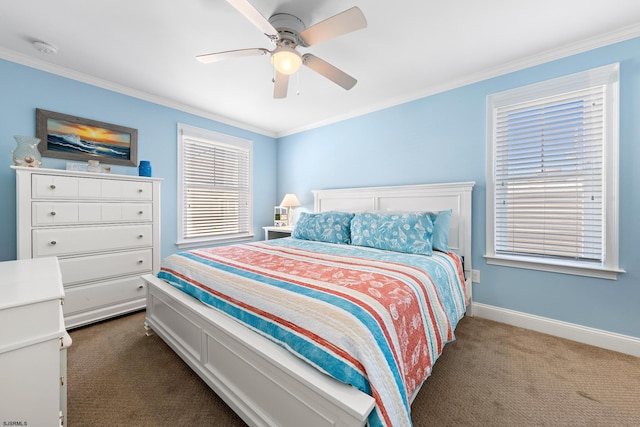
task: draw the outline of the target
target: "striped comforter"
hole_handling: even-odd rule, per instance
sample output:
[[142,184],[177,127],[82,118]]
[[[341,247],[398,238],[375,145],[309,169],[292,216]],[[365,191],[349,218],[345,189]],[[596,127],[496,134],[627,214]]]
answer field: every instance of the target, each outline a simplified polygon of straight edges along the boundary
[[286,348],[316,368],[374,397],[376,405],[368,420],[370,426],[411,426],[410,405],[446,343],[454,339],[453,330],[465,311],[464,283],[461,260],[457,255],[434,252],[433,256],[411,255],[347,245],[339,245],[286,238],[269,241],[187,251],[169,256],[163,262],[158,276],[177,288],[226,313],[235,319]]

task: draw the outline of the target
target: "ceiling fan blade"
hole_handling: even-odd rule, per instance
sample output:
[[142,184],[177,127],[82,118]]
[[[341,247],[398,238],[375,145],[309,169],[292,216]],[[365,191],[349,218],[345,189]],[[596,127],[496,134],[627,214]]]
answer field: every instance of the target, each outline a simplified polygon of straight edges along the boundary
[[261,31],[270,38],[275,40],[279,39],[277,30],[272,25],[249,1],[245,0],[226,0]]
[[303,57],[303,64],[347,90],[350,90],[357,82],[357,80],[334,66],[323,60],[311,54],[305,54]]
[[288,89],[289,75],[276,71],[276,75],[274,85],[274,93],[273,97],[276,99],[286,98]]
[[338,36],[364,28],[368,25],[365,17],[361,10],[357,7],[353,7],[316,24],[315,24],[301,32],[300,35],[304,42],[305,46],[311,46]]
[[200,55],[196,56],[197,60],[203,63],[209,63],[216,62],[228,59],[247,56],[264,55],[271,53],[269,50],[261,48],[251,48],[249,49],[245,49],[228,51],[208,54]]

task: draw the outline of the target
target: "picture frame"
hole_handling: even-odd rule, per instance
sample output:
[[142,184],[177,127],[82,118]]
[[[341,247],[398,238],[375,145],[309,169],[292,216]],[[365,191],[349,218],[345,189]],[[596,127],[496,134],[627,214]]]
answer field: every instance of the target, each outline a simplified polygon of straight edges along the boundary
[[279,227],[285,226],[288,225],[288,208],[279,206],[275,206],[277,207],[274,207],[274,226]]
[[38,149],[43,157],[57,158],[82,161],[97,160],[101,163],[130,166],[137,166],[137,144],[138,130],[132,128],[36,108],[36,135],[41,141],[38,145]]

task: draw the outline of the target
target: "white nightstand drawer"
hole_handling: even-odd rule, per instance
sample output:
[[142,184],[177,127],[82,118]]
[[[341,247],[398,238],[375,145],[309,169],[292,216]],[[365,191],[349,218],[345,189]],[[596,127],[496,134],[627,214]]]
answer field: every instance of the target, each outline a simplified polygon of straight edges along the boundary
[[269,240],[287,237],[291,237],[293,230],[293,226],[267,226],[263,228],[265,235],[265,240]]
[[[11,348],[20,345],[24,345],[25,337],[31,337],[31,339],[43,339],[60,332],[60,328],[57,321],[63,297],[61,296],[57,299],[47,300],[6,308],[0,309],[0,325],[4,325],[0,330],[0,353],[7,351],[7,347]],[[56,280],[56,277],[52,277],[52,282]]]
[[33,202],[32,207],[32,226],[64,225],[87,224],[109,222],[149,222],[152,220],[153,208],[151,203],[85,203],[63,202]]
[[88,310],[92,310],[117,303],[145,297],[144,281],[138,276],[124,278],[102,282],[85,286],[67,288],[65,292],[66,296],[63,308],[65,316]]
[[87,256],[59,259],[60,268],[62,275],[62,280],[65,287],[79,283],[93,281],[105,278],[136,274],[141,274],[151,271],[153,249],[144,249],[144,250],[120,252]]
[[52,228],[33,230],[33,257],[70,255],[78,253],[83,253],[150,246],[152,245],[152,224],[140,224],[138,225],[129,225],[105,227]]

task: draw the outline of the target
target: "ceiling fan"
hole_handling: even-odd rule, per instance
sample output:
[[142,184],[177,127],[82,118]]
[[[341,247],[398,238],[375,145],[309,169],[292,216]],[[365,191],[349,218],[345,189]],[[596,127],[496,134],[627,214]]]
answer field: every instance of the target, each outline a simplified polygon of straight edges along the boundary
[[302,21],[295,16],[284,13],[276,13],[267,20],[248,0],[226,0],[268,37],[275,47],[272,51],[264,48],[253,48],[227,51],[196,56],[200,62],[209,63],[239,57],[270,54],[272,63],[275,69],[274,90],[274,98],[285,98],[288,90],[289,75],[295,73],[302,64],[347,90],[351,89],[357,83],[356,79],[320,58],[309,53],[302,55],[297,51],[297,46],[308,47],[319,43],[366,27],[367,23],[363,14],[358,7],[353,7],[313,25],[307,29]]

